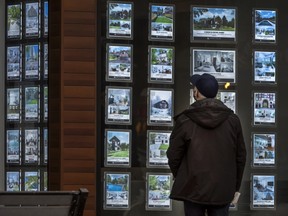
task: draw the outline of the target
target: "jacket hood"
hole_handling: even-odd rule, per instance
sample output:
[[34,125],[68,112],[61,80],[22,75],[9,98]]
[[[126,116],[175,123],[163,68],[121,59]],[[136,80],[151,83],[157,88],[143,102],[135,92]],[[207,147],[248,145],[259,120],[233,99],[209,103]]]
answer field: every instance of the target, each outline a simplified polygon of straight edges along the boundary
[[[230,115],[234,112],[226,106],[222,101],[215,99],[205,98],[207,99],[200,100],[190,105],[189,109],[186,110],[182,113],[194,122],[200,126],[208,129],[212,129],[217,127],[218,126],[227,119],[229,115]],[[175,120],[176,120],[178,116],[175,116]]]

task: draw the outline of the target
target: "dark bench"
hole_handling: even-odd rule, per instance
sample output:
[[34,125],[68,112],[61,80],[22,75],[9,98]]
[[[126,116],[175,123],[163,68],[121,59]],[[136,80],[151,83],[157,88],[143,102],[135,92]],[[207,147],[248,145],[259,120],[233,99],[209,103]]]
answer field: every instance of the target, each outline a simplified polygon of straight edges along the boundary
[[79,191],[38,191],[34,192],[30,191],[12,192],[0,192],[0,215],[3,216],[82,216],[88,194],[88,190],[84,188],[80,188]]

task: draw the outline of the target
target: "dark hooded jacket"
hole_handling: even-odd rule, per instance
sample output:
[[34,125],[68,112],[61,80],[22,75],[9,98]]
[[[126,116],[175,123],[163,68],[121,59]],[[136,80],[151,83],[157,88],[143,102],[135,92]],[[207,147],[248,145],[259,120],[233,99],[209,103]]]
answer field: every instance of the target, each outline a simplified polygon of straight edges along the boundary
[[215,99],[204,99],[194,103],[185,111],[174,118],[176,122],[170,137],[170,144],[167,152],[168,162],[172,173],[175,179],[170,196],[171,199],[184,200],[202,204],[215,205],[227,204],[231,202],[236,191],[239,191],[246,160],[246,150],[239,118],[219,100]]

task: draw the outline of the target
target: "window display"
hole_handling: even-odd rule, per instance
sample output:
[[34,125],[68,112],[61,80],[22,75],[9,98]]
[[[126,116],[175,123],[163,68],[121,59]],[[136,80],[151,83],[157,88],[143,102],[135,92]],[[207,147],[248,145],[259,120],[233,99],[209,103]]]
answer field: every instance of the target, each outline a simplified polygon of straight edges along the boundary
[[111,129],[106,129],[105,132],[105,166],[107,167],[111,166],[113,167],[117,166],[130,167],[131,163],[131,154],[130,156],[131,148],[131,130]]
[[6,174],[6,191],[20,191],[21,189],[20,172],[16,171],[7,171]]
[[254,42],[265,43],[276,43],[277,25],[277,11],[274,9],[254,9],[253,13],[254,19]]
[[152,40],[167,41],[174,41],[175,29],[174,24],[175,26],[175,6],[173,5],[169,5],[153,4],[151,3],[149,9],[150,7],[149,20],[149,40],[154,41]]
[[236,50],[221,49],[217,49],[191,48],[191,75],[198,74],[208,73],[212,75],[217,79],[219,83],[224,83],[228,82],[235,83],[236,81]]
[[275,209],[275,204],[276,204],[275,200],[276,196],[275,187],[275,176],[273,175],[258,175],[254,174],[256,175],[252,175],[252,192],[252,199],[251,208],[254,209]]
[[130,209],[130,187],[131,189],[130,182],[130,173],[125,173],[105,172],[104,175],[104,209],[108,210],[112,210],[119,209],[119,210],[126,209],[124,210]]
[[106,76],[106,80],[109,81],[119,81],[132,82],[133,66],[133,64],[132,45],[109,44],[108,44],[107,45],[107,57]]
[[40,28],[40,23],[39,16],[40,18],[39,9],[39,3],[37,2],[31,2],[29,3],[25,3],[25,36],[28,37],[37,37],[39,36]]
[[195,41],[214,42],[236,42],[237,32],[237,16],[236,12],[237,12],[236,8],[213,7],[197,6],[191,6],[191,42]]
[[276,60],[276,52],[274,51],[254,51],[254,82],[257,83],[268,83],[275,84],[276,82],[276,73],[277,69]]
[[130,2],[129,2],[107,1],[107,37],[113,39],[111,38],[128,39],[133,39],[133,4],[134,3]]
[[173,124],[173,118],[172,118],[174,110],[174,106],[173,89],[158,89],[148,88],[148,105],[147,112],[148,110],[147,119],[147,124],[150,125],[165,125],[172,126]]
[[174,83],[174,47],[154,46],[149,46],[148,50],[149,54],[149,73],[148,82],[163,83]]
[[22,35],[22,4],[20,3],[13,3],[15,4],[11,4],[7,5],[7,38],[10,39],[20,39]]
[[253,100],[254,106],[253,104],[254,110],[254,125],[270,125],[272,126],[276,124],[276,116],[275,118],[276,112],[276,93],[270,92],[254,92],[254,96]]
[[166,155],[166,152],[168,148],[170,143],[170,139],[171,131],[164,131],[148,130],[147,133],[147,167],[157,167],[157,168],[161,167],[168,168],[168,159]]
[[6,161],[8,163],[16,163],[20,164],[20,156],[21,148],[20,144],[21,140],[20,139],[21,135],[19,130],[7,130],[6,133],[6,152],[7,150]]
[[252,138],[253,161],[252,166],[257,167],[271,167],[275,166],[275,153],[276,153],[275,149],[275,145],[276,141],[274,133],[254,133]]
[[132,88],[130,87],[108,87],[107,85],[106,90],[106,119],[106,124],[131,124],[132,122],[132,116],[131,112],[132,112],[131,106],[132,102]]
[[172,181],[172,174],[164,173],[148,173],[146,174],[147,184],[147,190],[146,194],[147,198],[146,205],[146,210],[154,210],[152,211],[159,210],[172,210],[172,201],[169,197],[171,191]]
[[19,80],[20,78],[22,67],[22,59],[21,50],[21,46],[8,46],[7,49],[7,80]]
[[[162,194],[161,182],[154,179],[170,172],[166,152],[170,139],[172,129],[175,124],[174,120],[194,102],[189,78],[193,75],[207,73],[215,76],[220,85],[216,97],[241,118],[241,124],[247,132],[243,131],[244,140],[248,141],[246,167],[244,172],[240,198],[238,203],[229,207],[232,215],[253,214],[270,214],[269,202],[270,196],[264,197],[265,190],[260,187],[253,198],[252,172],[255,176],[268,176],[281,174],[281,186],[288,176],[280,171],[285,163],[285,139],[285,113],[285,88],[286,84],[284,60],[287,56],[280,51],[285,50],[286,39],[284,30],[287,22],[283,13],[285,6],[271,1],[252,2],[248,1],[220,1],[216,4],[211,1],[169,1],[103,0],[98,3],[99,30],[97,36],[101,42],[97,49],[100,53],[97,58],[97,85],[99,86],[97,96],[101,101],[99,134],[96,142],[102,144],[100,150],[100,169],[102,176],[98,175],[98,181],[103,187],[103,172],[126,171],[131,173],[131,203],[128,210],[119,208],[126,215],[149,216],[163,212],[168,216],[173,216],[182,211],[182,203],[172,202],[170,210],[164,191]],[[118,113],[109,107],[108,89],[121,89],[131,89],[128,98],[132,99],[130,119],[123,121],[124,115]],[[124,141],[115,132],[125,133],[131,130],[131,139],[129,145],[130,158],[125,150],[116,146]],[[278,209],[274,198],[275,215],[285,215],[283,200],[277,200]],[[133,28],[122,30],[121,25],[127,17]],[[117,205],[114,213],[101,207],[99,214],[105,216],[118,212]],[[131,10],[130,16],[122,17],[126,9],[122,4],[128,4]],[[96,201],[98,206],[106,205],[106,201],[100,198]],[[288,191],[282,190],[280,196],[287,195]],[[115,107],[121,107],[120,103],[115,102]],[[127,58],[120,59],[122,52]],[[129,160],[130,165],[126,165],[124,160]],[[118,200],[115,195],[109,199]],[[123,156],[115,154],[123,151]],[[150,184],[148,175],[152,175]],[[107,133],[111,133],[109,141]],[[112,101],[117,97],[111,96]],[[120,100],[126,96],[119,96]],[[138,199],[145,196],[146,199]]]

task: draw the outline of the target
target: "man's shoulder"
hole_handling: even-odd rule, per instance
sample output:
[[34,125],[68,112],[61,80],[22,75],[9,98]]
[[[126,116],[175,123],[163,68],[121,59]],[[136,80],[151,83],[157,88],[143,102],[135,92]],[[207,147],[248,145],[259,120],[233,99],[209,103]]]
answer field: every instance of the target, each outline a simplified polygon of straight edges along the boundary
[[233,113],[232,112],[229,116],[232,120],[237,121],[239,121],[240,120],[237,114]]
[[182,124],[187,121],[189,120],[189,118],[185,113],[185,111],[183,111],[183,112],[174,117],[174,119],[177,123],[178,124]]

